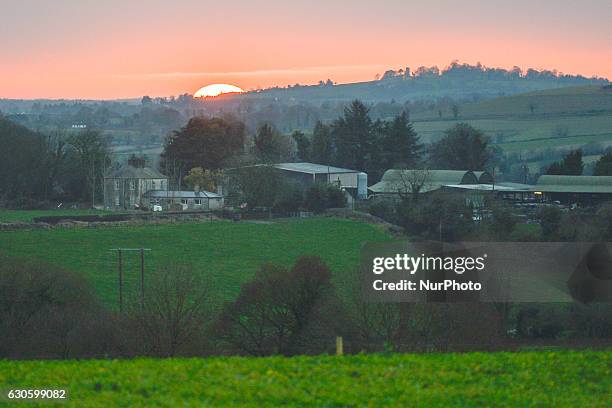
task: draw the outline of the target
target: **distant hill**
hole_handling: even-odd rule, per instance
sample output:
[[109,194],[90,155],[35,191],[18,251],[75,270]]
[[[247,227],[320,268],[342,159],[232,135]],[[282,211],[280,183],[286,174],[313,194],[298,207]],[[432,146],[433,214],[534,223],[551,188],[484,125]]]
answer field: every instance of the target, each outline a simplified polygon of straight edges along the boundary
[[306,86],[297,85],[285,88],[273,88],[251,92],[233,97],[239,99],[264,99],[271,98],[277,101],[292,101],[313,103],[359,99],[370,103],[394,100],[401,103],[410,100],[438,100],[444,98],[451,98],[457,100],[476,100],[556,88],[591,85],[605,86],[610,82],[604,78],[588,78],[578,75],[566,75],[553,71],[539,71],[531,69],[524,72],[517,67],[512,70],[485,67],[481,65],[473,65],[453,63],[442,71],[435,67],[420,67],[414,73],[408,68],[396,71],[390,70],[384,73],[380,79],[372,81],[344,84],[334,84],[330,81],[321,81],[318,85]]
[[481,129],[500,147],[507,153],[520,153],[524,157],[535,156],[546,150],[555,149],[567,149],[587,146],[595,152],[612,145],[612,86],[593,86],[570,87],[530,92],[483,101],[459,104],[457,119],[449,108],[441,111],[434,109],[414,113],[411,117],[415,124],[415,128],[424,141],[429,142],[441,137],[444,131],[458,122],[466,122]]

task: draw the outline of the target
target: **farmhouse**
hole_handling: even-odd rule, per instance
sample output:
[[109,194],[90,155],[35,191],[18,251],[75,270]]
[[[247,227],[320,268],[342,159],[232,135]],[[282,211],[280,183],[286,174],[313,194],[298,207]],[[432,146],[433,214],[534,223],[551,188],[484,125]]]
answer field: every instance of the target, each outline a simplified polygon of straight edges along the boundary
[[142,158],[129,158],[128,164],[104,176],[104,207],[107,209],[128,209],[139,208],[143,206],[143,197],[146,192],[152,190],[168,190],[168,178],[156,170],[145,166],[145,160]]
[[146,201],[146,207],[153,210],[155,206],[159,206],[165,210],[170,210],[174,209],[181,210],[217,210],[223,207],[224,200],[222,196],[213,192],[203,191],[180,191],[158,190],[151,190],[144,194]]
[[603,201],[612,200],[612,176],[579,176],[557,175],[541,175],[537,182],[532,188],[533,193],[544,201],[558,201],[564,204],[574,204],[589,205],[596,204]]

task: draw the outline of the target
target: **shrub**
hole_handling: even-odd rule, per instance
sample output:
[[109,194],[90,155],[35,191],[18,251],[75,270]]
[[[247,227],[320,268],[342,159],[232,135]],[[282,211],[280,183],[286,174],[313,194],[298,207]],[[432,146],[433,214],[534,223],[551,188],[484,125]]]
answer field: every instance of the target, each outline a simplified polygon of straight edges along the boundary
[[0,357],[23,358],[65,358],[79,356],[98,356],[105,353],[109,332],[104,330],[108,317],[99,306],[91,289],[82,278],[75,274],[37,261],[16,259],[0,255],[0,334]]
[[319,183],[312,186],[305,191],[304,200],[304,207],[316,213],[320,213],[329,208],[342,208],[346,206],[346,199],[345,194],[341,189],[336,186],[332,185]]
[[334,297],[332,286],[330,282],[331,272],[320,258],[305,256],[298,259],[290,271],[280,266],[268,264],[263,265],[252,281],[243,285],[237,299],[233,302],[226,303],[215,329],[221,339],[234,351],[255,355],[283,354],[290,355],[300,352],[321,352],[322,348],[317,339],[320,335],[330,339],[325,343],[332,344],[332,332],[326,324],[326,317],[331,315],[322,311],[331,304]]

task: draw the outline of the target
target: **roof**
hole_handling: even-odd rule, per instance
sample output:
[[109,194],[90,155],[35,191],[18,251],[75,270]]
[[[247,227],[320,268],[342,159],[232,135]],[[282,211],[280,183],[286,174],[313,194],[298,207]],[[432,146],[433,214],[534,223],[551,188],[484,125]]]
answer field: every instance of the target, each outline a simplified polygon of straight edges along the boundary
[[160,198],[198,198],[219,199],[223,197],[218,194],[212,192],[206,191],[201,191],[197,192],[193,191],[182,191],[160,190],[150,190],[143,195],[147,197]]
[[495,183],[495,186],[508,187],[513,189],[516,191],[531,191],[531,190],[533,186],[528,184],[519,183],[511,182],[499,182]]
[[477,178],[479,183],[484,184],[492,184],[494,181],[493,177],[489,172],[485,171],[474,171],[473,173]]
[[[468,190],[486,191],[511,192],[524,192],[528,191],[532,186],[515,183],[506,183],[486,184],[481,183],[477,184],[460,184],[446,185],[443,187],[463,189]],[[519,187],[521,186],[527,186],[525,187]],[[513,186],[515,184],[518,186]]]
[[456,170],[400,170],[392,169],[385,172],[380,182],[373,185],[368,188],[375,193],[382,194],[396,194],[400,192],[410,192],[410,180],[426,179],[420,191],[422,193],[436,190],[446,185],[471,184],[478,184],[478,179],[472,171]]
[[158,171],[149,167],[134,167],[129,165],[125,165],[118,169],[105,176],[105,178],[126,178],[134,179],[167,179],[167,176],[163,175]]
[[283,170],[304,173],[310,174],[347,173],[358,173],[361,171],[349,169],[313,163],[303,162],[298,162],[296,163],[279,163],[274,165],[274,167]]
[[541,175],[538,180],[536,186],[532,187],[532,191],[556,193],[601,193],[612,194],[612,176],[579,176],[557,175]]

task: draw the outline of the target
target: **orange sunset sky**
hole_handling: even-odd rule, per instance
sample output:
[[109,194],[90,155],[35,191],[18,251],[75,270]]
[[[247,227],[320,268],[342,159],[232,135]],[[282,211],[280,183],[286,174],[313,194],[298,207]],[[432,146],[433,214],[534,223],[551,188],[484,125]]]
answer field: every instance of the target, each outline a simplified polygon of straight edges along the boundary
[[612,77],[612,0],[572,1],[473,1],[314,0],[304,1],[244,1],[162,0],[134,1],[104,0],[22,0],[18,2],[3,2],[0,18],[0,98],[86,98],[99,99],[175,95],[194,92],[203,85],[219,82],[234,84],[244,89],[314,83],[329,78],[340,83],[368,80],[387,69],[428,65],[444,66],[454,59],[469,63],[481,62],[488,66],[557,69],[565,73]]

